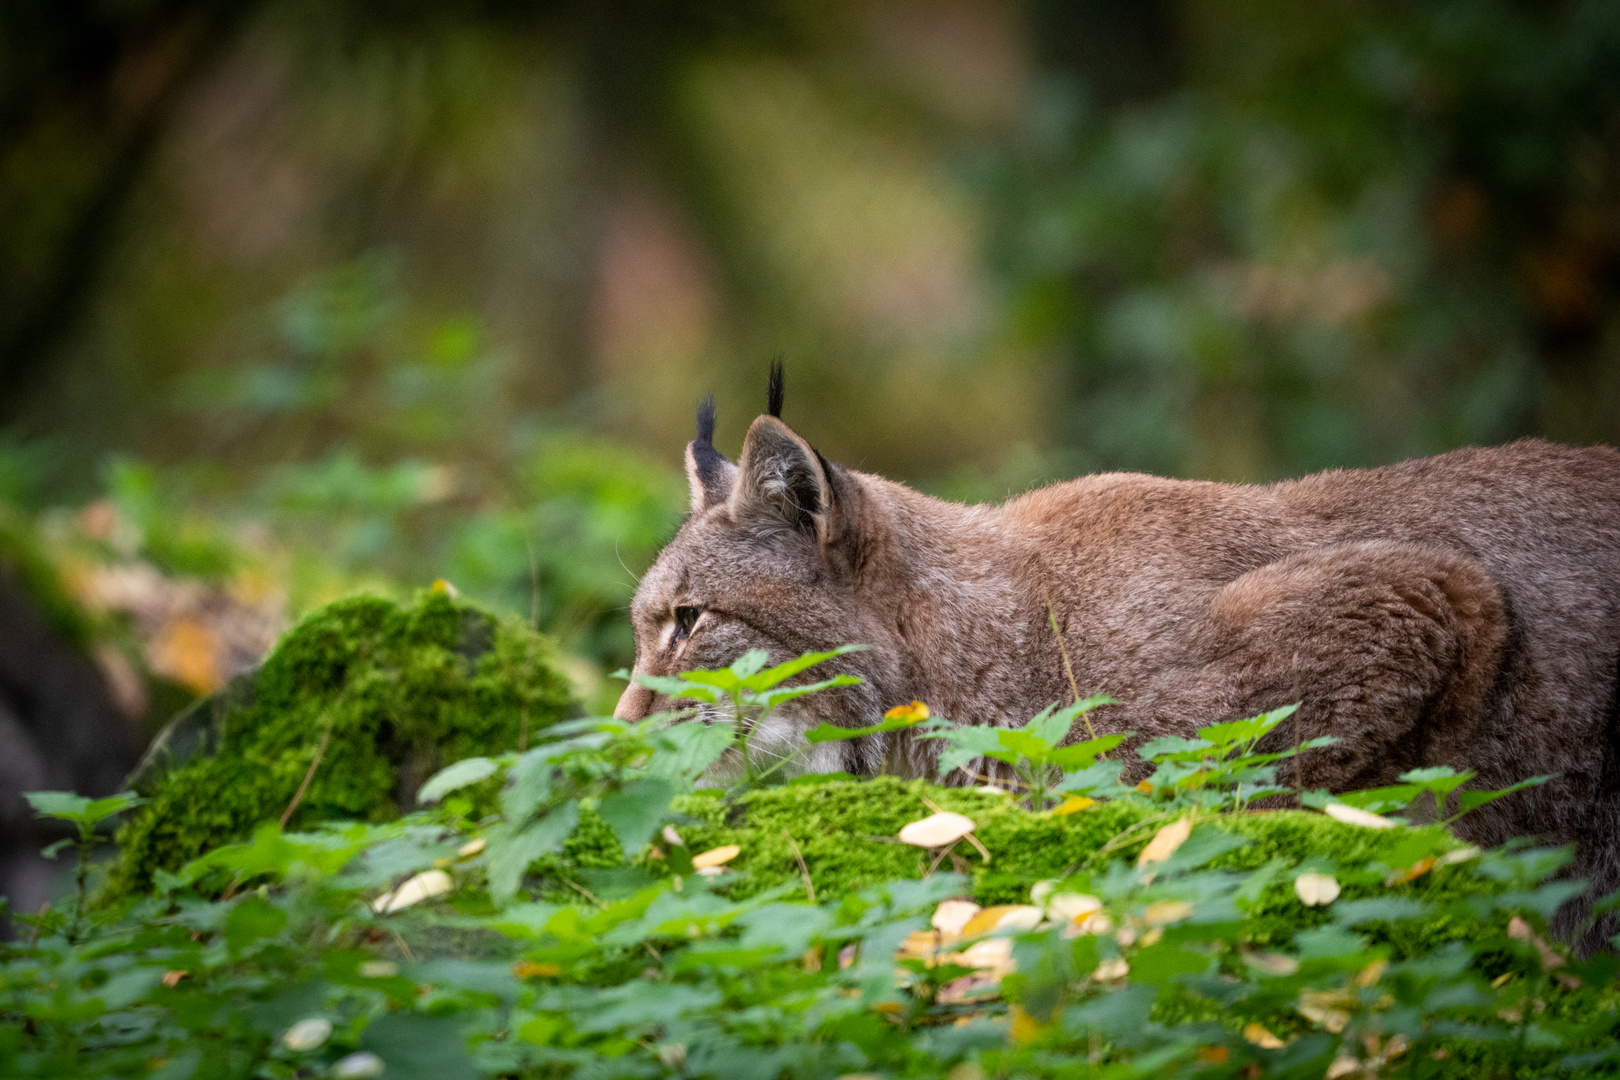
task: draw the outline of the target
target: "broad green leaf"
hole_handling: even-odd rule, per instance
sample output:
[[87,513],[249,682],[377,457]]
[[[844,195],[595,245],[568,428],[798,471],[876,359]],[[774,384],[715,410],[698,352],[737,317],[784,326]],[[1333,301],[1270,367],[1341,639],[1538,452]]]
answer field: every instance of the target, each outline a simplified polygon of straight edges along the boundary
[[1071,708],[1060,709],[1054,704],[1046,707],[1024,724],[1021,730],[1025,734],[1039,740],[1049,749],[1058,745],[1069,735],[1074,720],[1079,714]]
[[1300,706],[1296,703],[1251,718],[1223,723],[1200,728],[1198,733],[1201,738],[1216,746],[1226,746],[1239,742],[1251,742],[1257,740],[1295,712]]
[[735,743],[735,729],[729,722],[704,722],[692,720],[674,724],[659,733],[656,740],[660,750],[647,765],[648,773],[668,777],[695,778],[721,757]]
[[680,677],[672,677],[638,674],[633,677],[638,684],[676,700],[697,700],[713,704],[721,698],[723,688],[710,683],[689,680],[688,676],[717,674],[710,672],[690,672]]
[[630,783],[619,791],[602,798],[597,808],[598,814],[612,829],[619,840],[627,859],[639,851],[648,841],[653,831],[663,819],[676,792],[673,784],[663,777],[649,776]]
[[361,1039],[362,1047],[375,1053],[386,1064],[382,1075],[391,1080],[476,1080],[482,1074],[467,1051],[467,1040],[459,1018],[412,1011],[385,1014],[369,1024]]
[[1213,744],[1203,739],[1188,739],[1177,737],[1161,737],[1150,740],[1137,750],[1139,756],[1148,761],[1196,761],[1205,756],[1205,752],[1213,748]]
[[851,739],[867,735],[912,728],[923,722],[923,718],[914,719],[906,716],[892,719],[886,719],[874,726],[859,728],[842,728],[826,722],[806,733],[805,738],[812,743]]
[[225,935],[227,946],[233,954],[238,953],[257,940],[277,935],[288,923],[288,913],[256,895],[251,894],[232,909],[225,922]]
[[92,802],[90,798],[63,791],[24,792],[24,797],[36,815],[77,822],[86,821],[85,812]]
[[1052,744],[1039,736],[1024,731],[1013,729],[1002,729],[996,735],[1001,745],[1015,757],[1023,757],[1038,763],[1044,762],[1048,753],[1052,748]]
[[577,801],[569,801],[537,821],[515,830],[509,825],[500,826],[490,832],[486,847],[490,896],[498,903],[503,903],[515,893],[529,865],[540,856],[557,851],[578,826],[579,806]]
[[767,708],[771,708],[795,699],[830,688],[860,684],[863,680],[858,676],[842,674],[823,681],[795,687],[783,687],[758,693],[754,698],[754,703]]
[[1400,774],[1399,779],[1422,790],[1432,792],[1442,807],[1448,794],[1474,777],[1476,773],[1472,771],[1459,773],[1447,765],[1413,770]]
[[1464,791],[1459,793],[1460,813],[1449,820],[1454,820],[1461,815],[1505,796],[1530,787],[1541,785],[1555,778],[1556,774],[1534,776],[1498,791]]
[[445,795],[485,779],[494,774],[498,767],[497,762],[485,757],[473,757],[456,762],[441,770],[422,785],[417,794],[417,803],[428,804],[439,801]]
[[1048,755],[1048,760],[1068,772],[1089,768],[1095,761],[1097,757],[1112,750],[1127,738],[1130,733],[1120,733],[1102,736],[1079,743],[1059,748]]
[[741,682],[745,688],[756,692],[772,688],[789,678],[809,668],[841,655],[868,649],[866,645],[848,644],[828,651],[809,653],[749,676]]

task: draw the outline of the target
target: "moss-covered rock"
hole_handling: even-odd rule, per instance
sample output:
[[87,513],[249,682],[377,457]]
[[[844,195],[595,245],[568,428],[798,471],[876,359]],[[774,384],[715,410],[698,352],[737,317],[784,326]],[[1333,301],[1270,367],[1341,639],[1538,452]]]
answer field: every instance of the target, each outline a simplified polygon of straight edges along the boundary
[[502,619],[442,592],[430,591],[403,607],[385,599],[364,597],[336,602],[309,615],[285,636],[262,666],[181,715],[160,735],[131,782],[149,800],[118,831],[119,857],[109,873],[106,889],[114,897],[147,889],[157,869],[173,871],[212,847],[244,837],[260,822],[278,819],[291,806],[307,775],[310,780],[288,823],[293,829],[334,817],[384,822],[413,807],[415,790],[439,767],[465,757],[519,749],[538,731],[563,717],[571,704],[567,682],[551,667],[547,642],[516,619]]

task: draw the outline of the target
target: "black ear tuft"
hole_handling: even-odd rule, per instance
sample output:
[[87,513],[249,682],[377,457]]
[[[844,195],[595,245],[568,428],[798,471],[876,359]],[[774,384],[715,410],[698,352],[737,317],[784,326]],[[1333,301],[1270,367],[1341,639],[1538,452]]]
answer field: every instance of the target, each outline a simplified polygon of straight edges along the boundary
[[782,413],[784,397],[784,372],[782,359],[778,358],[773,360],[771,365],[768,384],[768,412],[770,416],[780,418]]
[[701,445],[712,447],[715,427],[715,408],[713,395],[709,394],[698,405],[696,442]]

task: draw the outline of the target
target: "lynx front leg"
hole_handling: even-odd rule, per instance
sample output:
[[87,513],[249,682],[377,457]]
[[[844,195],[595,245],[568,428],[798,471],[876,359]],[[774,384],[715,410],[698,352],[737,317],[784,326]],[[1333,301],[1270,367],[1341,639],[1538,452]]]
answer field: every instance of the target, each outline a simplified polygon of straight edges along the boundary
[[1216,592],[1196,646],[1202,665],[1180,671],[1154,702],[1154,719],[1188,732],[1204,724],[1253,714],[1294,701],[1303,702],[1298,713],[1271,736],[1272,750],[1320,735],[1337,735],[1339,744],[1312,751],[1300,758],[1298,779],[1306,786],[1344,790],[1393,782],[1401,771],[1423,765],[1473,766],[1470,743],[1495,676],[1507,630],[1500,592],[1478,561],[1443,549],[1369,541],[1298,554],[1243,575]]

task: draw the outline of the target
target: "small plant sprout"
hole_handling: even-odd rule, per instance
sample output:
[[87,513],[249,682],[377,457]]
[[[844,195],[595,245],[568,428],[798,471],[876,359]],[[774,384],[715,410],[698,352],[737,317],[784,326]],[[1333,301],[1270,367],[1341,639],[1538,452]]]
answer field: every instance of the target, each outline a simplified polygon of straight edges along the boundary
[[[751,650],[726,668],[688,671],[673,677],[615,673],[677,701],[693,701],[730,710],[729,720],[743,769],[742,786],[760,786],[798,759],[798,753],[780,755],[770,766],[761,767],[750,751],[750,742],[772,710],[812,693],[861,683],[859,676],[840,674],[823,680],[791,686],[783,685],[803,672],[836,657],[868,647],[851,643],[825,652],[812,652],[766,669],[768,654],[763,650]],[[822,742],[811,733],[809,742]]]
[[145,801],[130,791],[99,799],[93,799],[63,791],[24,792],[24,798],[38,816],[69,822],[77,828],[77,837],[62,840],[46,848],[43,855],[53,858],[63,846],[74,845],[78,851],[75,872],[75,904],[69,936],[75,939],[81,931],[88,891],[88,880],[98,827],[118,814]]

